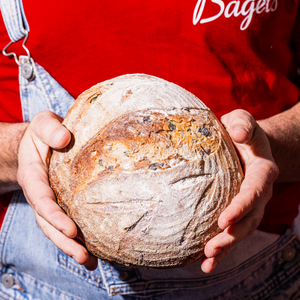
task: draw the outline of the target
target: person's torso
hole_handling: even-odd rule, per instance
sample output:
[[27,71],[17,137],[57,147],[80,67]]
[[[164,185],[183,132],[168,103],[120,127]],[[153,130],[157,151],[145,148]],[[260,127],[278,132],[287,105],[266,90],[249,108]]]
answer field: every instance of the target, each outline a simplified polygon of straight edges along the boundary
[[[152,1],[102,2],[91,0],[83,1],[62,1],[54,0],[48,3],[42,1],[24,0],[23,4],[30,31],[27,45],[34,60],[43,67],[74,97],[98,82],[127,73],[144,73],[160,77],[180,85],[200,98],[218,117],[234,109],[242,108],[251,112],[256,119],[269,117],[286,109],[297,103],[299,94],[296,57],[292,45],[292,33],[298,8],[298,1],[260,0],[231,1],[227,0]],[[22,120],[21,110],[17,105],[19,97],[18,93],[17,76],[13,75],[13,69],[18,69],[14,61],[2,56],[0,62],[1,66],[0,95],[2,99],[0,114],[1,121]],[[278,216],[282,219],[282,223],[291,225],[293,218],[297,215],[298,197],[294,192],[297,185],[280,187],[270,204],[274,203],[271,216],[267,216],[271,223],[275,221],[280,223]],[[290,206],[283,215],[280,200],[283,194],[291,195]],[[1,48],[9,41],[2,23],[0,26]],[[13,45],[12,49],[21,54],[25,51],[18,45]],[[8,71],[11,75],[7,78]]]
[[180,85],[200,98],[218,117],[236,108],[242,108],[251,112],[256,119],[266,118],[292,106],[298,101],[298,89],[294,85],[297,79],[296,61],[291,42],[291,35],[297,12],[298,1],[290,0],[250,0],[234,1],[230,0],[146,1],[120,1],[110,2],[89,0],[85,1],[60,1],[56,0],[46,3],[42,1],[24,0],[24,9],[30,29],[28,45],[34,59],[42,66],[75,97],[92,85],[104,80],[128,73],[144,73],[160,77]]

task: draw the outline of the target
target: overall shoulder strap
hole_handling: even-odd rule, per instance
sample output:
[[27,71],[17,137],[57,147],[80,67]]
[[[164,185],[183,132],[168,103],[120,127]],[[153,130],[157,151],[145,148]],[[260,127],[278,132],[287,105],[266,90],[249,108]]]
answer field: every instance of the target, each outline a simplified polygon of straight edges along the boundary
[[15,42],[25,37],[26,32],[25,30],[29,31],[29,27],[25,16],[23,7],[22,0],[0,0],[0,8],[4,21],[8,34],[12,42]]

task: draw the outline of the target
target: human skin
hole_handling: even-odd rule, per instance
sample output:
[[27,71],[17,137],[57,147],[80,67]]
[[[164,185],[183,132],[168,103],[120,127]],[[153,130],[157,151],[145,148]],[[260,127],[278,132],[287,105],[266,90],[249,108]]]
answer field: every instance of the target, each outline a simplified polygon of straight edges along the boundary
[[[258,226],[263,217],[265,207],[272,195],[273,183],[279,175],[279,170],[273,159],[270,146],[269,141],[264,131],[261,127],[248,112],[241,110],[237,110],[222,117],[221,121],[229,133],[235,145],[240,157],[245,173],[245,178],[241,186],[240,191],[220,216],[218,222],[219,227],[224,230],[206,244],[204,251],[206,258],[202,259],[201,267],[204,272],[209,273],[220,263],[236,244],[252,233]],[[273,128],[273,125],[269,124],[268,128]],[[279,144],[274,145],[276,148]]]
[[[241,110],[236,110],[222,117],[221,121],[228,131],[238,151],[245,170],[245,179],[242,185],[240,193],[234,198],[231,204],[219,217],[219,227],[224,231],[209,241],[204,249],[206,257],[202,262],[201,269],[207,273],[211,272],[216,266],[230,251],[235,245],[255,230],[263,217],[264,208],[271,196],[274,181],[300,181],[299,165],[300,161],[296,154],[299,153],[300,124],[299,103],[289,110],[265,120],[257,122],[248,112]],[[5,174],[10,174],[9,178],[13,186],[17,179],[24,192],[28,202],[34,210],[38,223],[45,234],[55,245],[78,262],[85,265],[87,269],[94,269],[97,265],[97,260],[87,252],[87,250],[74,239],[77,233],[75,225],[55,202],[55,197],[48,183],[49,147],[60,149],[66,146],[70,139],[70,133],[61,123],[62,119],[51,112],[45,111],[36,115],[28,127],[21,141],[18,154],[19,162],[18,166],[16,154],[19,144],[9,139],[13,134],[2,136],[2,130],[11,130],[16,135],[15,129],[22,136],[25,128],[9,127],[16,124],[5,125],[0,123],[0,135],[3,140],[0,147],[5,148],[0,154],[0,164],[4,165],[4,161],[8,159],[3,153],[12,153],[12,157],[8,158],[11,164],[5,164],[6,168]],[[0,186],[6,185],[7,181],[0,172]],[[278,164],[280,173],[278,177]],[[271,153],[272,149],[274,160]]]
[[[236,147],[243,162],[246,173],[247,181],[245,180],[241,188],[241,192],[233,199],[232,203],[220,216],[218,222],[220,228],[225,230],[223,232],[208,242],[205,248],[205,253],[206,257],[202,262],[202,270],[208,273],[212,271],[215,267],[230,251],[234,245],[256,229],[263,216],[265,206],[271,196],[270,189],[272,186],[272,179],[276,178],[276,168],[270,164],[271,159],[263,155],[269,152],[267,143],[263,142],[262,136],[258,139],[257,133],[260,135],[261,128],[267,138],[272,151],[272,155],[277,165],[279,172],[276,182],[295,182],[300,181],[300,171],[299,173],[300,161],[299,155],[300,147],[300,102],[290,109],[267,119],[258,121],[255,126],[251,117],[248,120],[246,115],[240,119],[233,120],[234,112],[224,116],[221,119],[232,139]],[[241,196],[253,188],[260,180],[265,184],[256,190],[257,196],[252,193],[252,201],[246,194],[244,200]],[[250,180],[249,173],[258,177]],[[246,202],[250,200],[248,207]],[[244,210],[239,213],[239,209]],[[243,120],[246,122],[242,125]],[[241,220],[238,216],[242,216]],[[263,161],[267,158],[268,161]],[[262,143],[261,147],[258,145]]]
[[27,123],[17,123],[13,124],[9,123],[0,123],[0,143],[1,147],[0,160],[0,194],[19,189],[21,188],[16,180],[18,165],[18,160],[17,160],[19,144],[22,138],[25,131],[29,124]]

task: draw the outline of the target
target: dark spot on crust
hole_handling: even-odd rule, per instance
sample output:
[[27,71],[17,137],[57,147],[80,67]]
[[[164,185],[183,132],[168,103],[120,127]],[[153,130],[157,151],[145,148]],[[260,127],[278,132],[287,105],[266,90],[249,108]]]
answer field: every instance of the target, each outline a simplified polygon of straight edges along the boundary
[[156,163],[157,166],[162,167],[164,166],[164,163]]
[[147,117],[143,117],[143,121],[146,122],[151,122],[151,119],[148,115]]
[[209,137],[210,132],[208,128],[204,127],[202,129],[201,127],[198,131],[198,132],[207,137],[208,135]]
[[164,163],[153,163],[155,164],[151,164],[149,167],[149,169],[154,171],[158,169],[159,166],[160,168],[164,167]]
[[92,103],[96,101],[97,97],[96,95],[95,97],[93,97],[90,101],[90,103]]
[[153,171],[157,170],[158,166],[157,168],[156,164],[152,164],[149,166],[149,170],[153,170]]
[[176,130],[177,128],[175,124],[171,121],[169,123],[169,129],[172,131]]

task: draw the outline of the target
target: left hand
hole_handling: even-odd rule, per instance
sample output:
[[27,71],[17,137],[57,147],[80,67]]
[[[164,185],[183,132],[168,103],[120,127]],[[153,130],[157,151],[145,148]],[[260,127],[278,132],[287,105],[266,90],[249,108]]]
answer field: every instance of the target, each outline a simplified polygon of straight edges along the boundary
[[201,265],[203,272],[208,273],[212,272],[218,263],[220,263],[235,245],[252,233],[258,226],[263,217],[265,207],[272,195],[273,183],[279,174],[279,170],[272,156],[271,150],[267,136],[251,115],[247,112],[243,110],[236,110],[223,116],[221,120],[230,135],[239,155],[244,168],[245,178],[241,186],[240,192],[234,198],[231,203],[223,212],[219,217],[218,224],[223,231],[208,242],[205,247],[204,251],[206,258],[203,259]]

